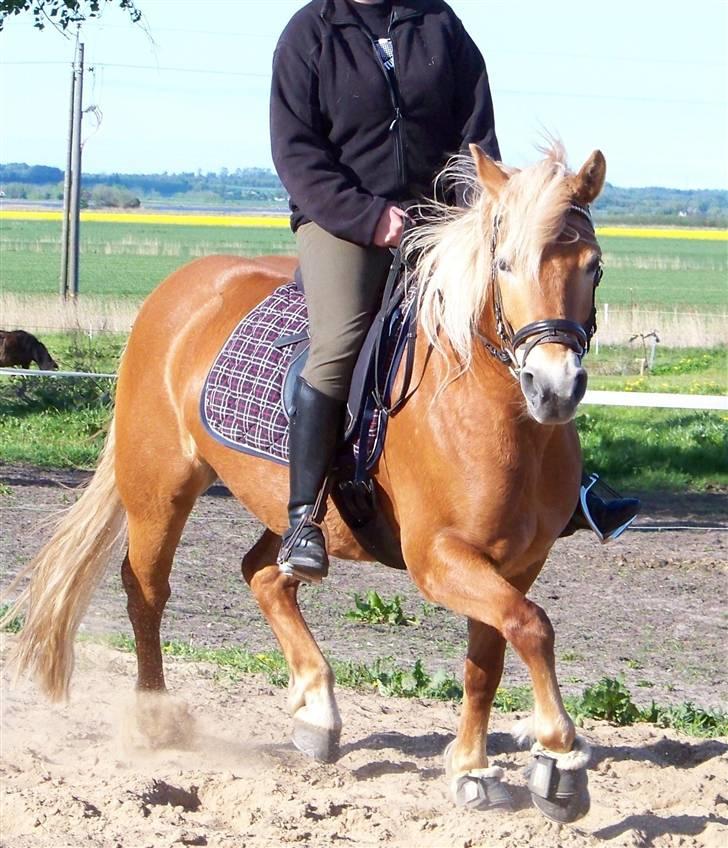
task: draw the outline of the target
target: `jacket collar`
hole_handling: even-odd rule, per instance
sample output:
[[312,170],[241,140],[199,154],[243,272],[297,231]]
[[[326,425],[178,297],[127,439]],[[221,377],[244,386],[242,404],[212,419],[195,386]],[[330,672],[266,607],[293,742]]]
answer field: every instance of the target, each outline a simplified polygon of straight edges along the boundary
[[[350,4],[345,0],[323,0],[320,14],[322,19],[331,24],[340,26],[353,24],[360,27],[360,20],[356,15]],[[392,7],[393,11],[392,23],[397,23],[404,20],[420,16],[433,4],[433,0],[393,0]]]

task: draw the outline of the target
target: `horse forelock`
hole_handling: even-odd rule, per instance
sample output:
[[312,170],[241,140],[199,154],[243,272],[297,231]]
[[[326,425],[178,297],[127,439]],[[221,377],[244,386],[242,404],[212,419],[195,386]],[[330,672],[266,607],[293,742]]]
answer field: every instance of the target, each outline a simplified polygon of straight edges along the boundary
[[403,247],[406,258],[412,255],[420,298],[420,322],[431,345],[442,351],[444,338],[448,341],[465,370],[472,361],[474,336],[487,300],[491,282],[491,242],[494,223],[498,221],[497,257],[505,258],[520,277],[529,283],[537,284],[543,250],[561,236],[573,195],[564,148],[559,142],[553,142],[539,162],[522,170],[503,168],[511,175],[497,198],[491,197],[478,182],[470,156],[453,157],[436,181],[450,187],[459,186],[467,202],[465,208],[455,208],[439,202],[431,202],[419,207],[425,221],[408,236]]

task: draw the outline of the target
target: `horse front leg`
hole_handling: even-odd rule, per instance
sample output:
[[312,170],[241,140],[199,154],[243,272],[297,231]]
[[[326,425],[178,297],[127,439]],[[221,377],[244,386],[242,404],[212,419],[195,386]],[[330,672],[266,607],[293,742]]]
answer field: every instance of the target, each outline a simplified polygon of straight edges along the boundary
[[500,633],[492,627],[470,618],[468,622],[468,649],[464,669],[464,697],[457,737],[446,749],[445,760],[451,791],[456,804],[475,809],[483,809],[491,807],[510,807],[510,796],[500,781],[503,771],[497,767],[489,766],[487,754],[487,734],[492,704],[502,675],[506,642]]
[[294,718],[293,741],[299,750],[319,761],[332,762],[338,759],[342,723],[334,695],[334,674],[329,664],[321,652],[302,615],[297,601],[298,581],[280,572],[276,560],[281,538],[267,529],[259,540],[243,559],[242,572],[277,639],[290,669],[289,709]]
[[[415,582],[426,597],[491,629],[490,642],[497,643],[496,635],[511,644],[527,666],[532,682],[534,697],[534,713],[531,731],[538,744],[536,755],[536,776],[542,778],[541,786],[530,786],[534,800],[546,814],[561,821],[570,821],[585,814],[588,807],[584,770],[588,756],[588,749],[581,739],[575,747],[575,727],[563,704],[555,671],[554,630],[544,610],[526,598],[521,589],[506,581],[483,553],[452,534],[442,533],[427,543],[424,556],[420,541],[417,552],[405,552]],[[488,769],[485,742],[489,712],[502,664],[502,655],[491,649],[489,656],[497,663],[490,677],[471,660],[472,634],[466,673],[466,694],[462,721],[449,763],[451,774],[456,776],[475,772],[475,778],[483,778],[483,769]],[[573,791],[565,803],[556,802],[558,810],[539,803],[534,792],[544,791],[549,801],[562,784],[573,784]],[[560,780],[561,769],[580,774],[579,780]],[[541,766],[543,758],[547,758],[548,775]],[[528,588],[532,579],[530,575],[523,588]],[[485,687],[483,693],[476,692],[478,685]],[[480,659],[487,659],[487,652],[483,651]],[[474,799],[473,806],[485,805]],[[468,692],[468,675],[472,682]]]

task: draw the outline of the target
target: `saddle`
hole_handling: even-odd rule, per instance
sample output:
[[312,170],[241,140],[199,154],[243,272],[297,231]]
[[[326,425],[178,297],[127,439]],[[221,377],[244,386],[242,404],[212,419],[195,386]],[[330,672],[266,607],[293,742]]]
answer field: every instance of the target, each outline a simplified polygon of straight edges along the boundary
[[[200,403],[201,418],[208,432],[225,446],[284,464],[288,463],[288,430],[295,382],[305,365],[309,348],[308,323],[300,268],[292,281],[280,287],[256,307],[236,327],[218,355],[205,380]],[[393,261],[384,290],[382,305],[365,340],[355,367],[347,403],[344,436],[330,478],[330,495],[358,542],[375,559],[394,568],[405,568],[398,539],[378,506],[377,487],[370,474],[382,451],[389,417],[406,401],[413,366],[416,323],[414,287],[408,288],[406,271],[397,252]],[[404,385],[395,401],[392,397],[392,387],[404,357]]]

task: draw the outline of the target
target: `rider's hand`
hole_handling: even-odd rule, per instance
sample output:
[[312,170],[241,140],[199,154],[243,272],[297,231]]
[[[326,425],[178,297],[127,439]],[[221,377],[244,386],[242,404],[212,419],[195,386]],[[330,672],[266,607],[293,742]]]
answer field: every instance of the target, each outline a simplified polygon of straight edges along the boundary
[[373,239],[373,244],[379,247],[395,247],[399,246],[402,236],[404,227],[404,221],[407,216],[406,211],[393,204],[389,204],[384,210],[376,226]]

